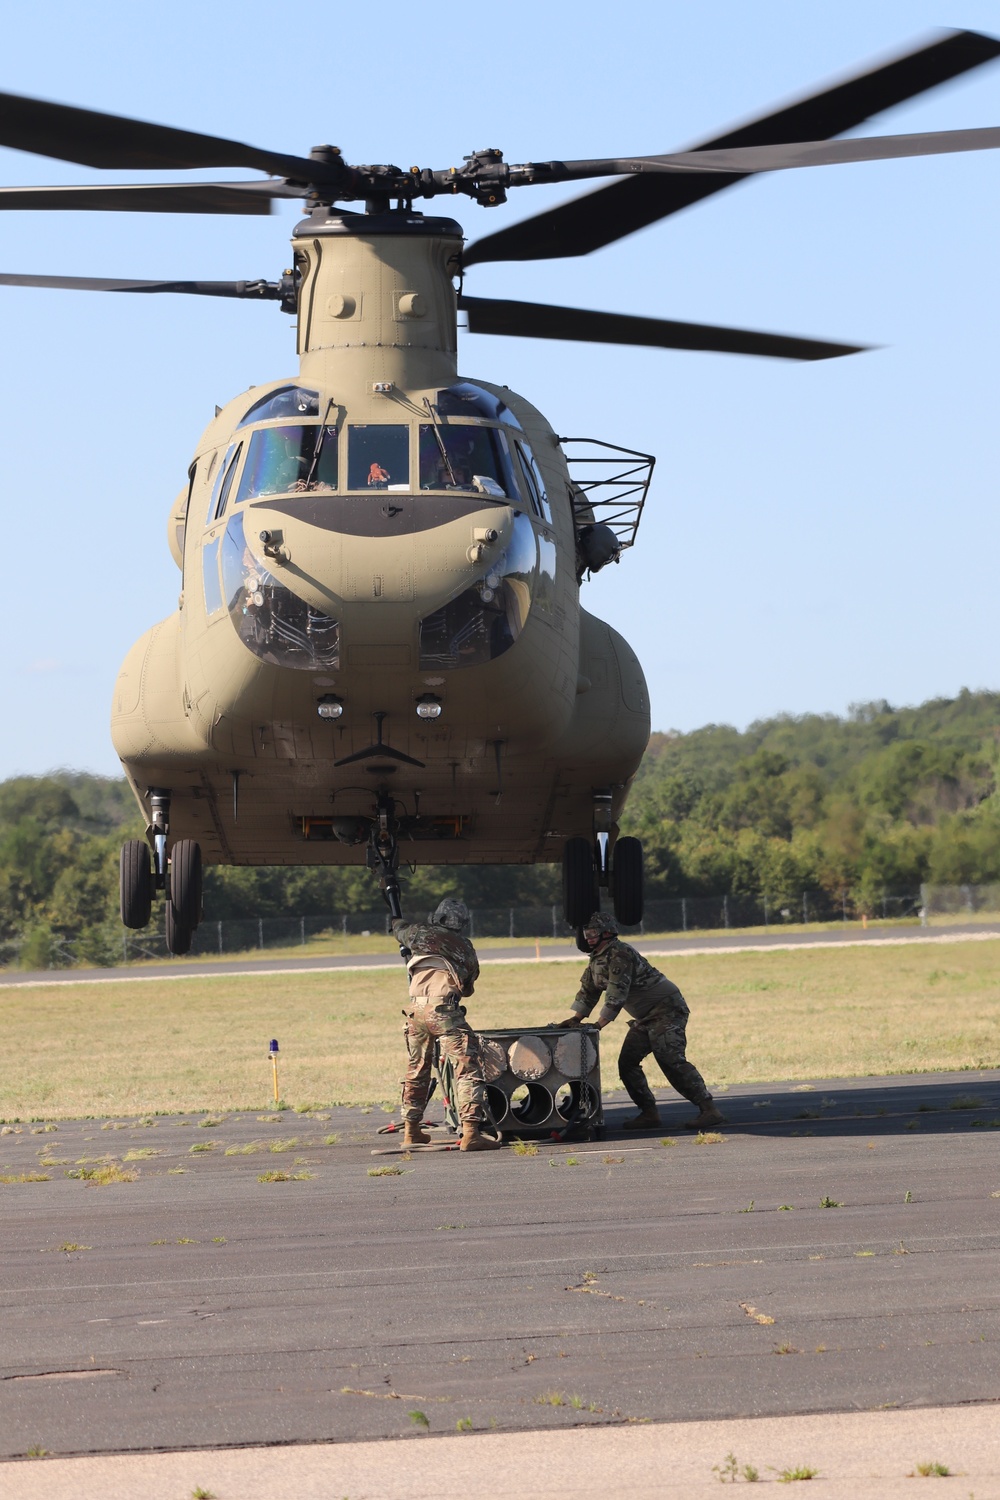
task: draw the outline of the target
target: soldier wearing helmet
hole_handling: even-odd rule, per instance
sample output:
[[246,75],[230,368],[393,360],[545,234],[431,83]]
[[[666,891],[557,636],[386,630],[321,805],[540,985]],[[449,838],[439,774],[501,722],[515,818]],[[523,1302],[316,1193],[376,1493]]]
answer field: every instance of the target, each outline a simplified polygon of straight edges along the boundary
[[467,1022],[461,999],[472,995],[480,967],[471,941],[463,934],[470,917],[464,901],[449,897],[441,901],[426,923],[408,924],[400,918],[392,922],[393,936],[411,955],[407,962],[410,979],[405,1031],[409,1060],[403,1087],[404,1145],[424,1145],[430,1140],[420,1127],[429,1092],[435,1041],[442,1055],[451,1061],[455,1078],[455,1105],[462,1124],[461,1151],[491,1150],[501,1143],[481,1133],[486,1095],[479,1040]]
[[626,1130],[652,1129],[662,1125],[656,1103],[641,1064],[651,1052],[674,1089],[699,1108],[698,1116],[686,1124],[686,1129],[707,1129],[724,1122],[699,1071],[686,1059],[686,1027],[689,1009],[678,987],[650,964],[636,949],[620,940],[615,919],[595,911],[582,931],[591,956],[568,1020],[557,1023],[563,1027],[578,1026],[593,1009],[603,991],[605,999],[595,1024],[603,1030],[624,1009],[632,1019],[618,1059],[620,1078],[640,1114],[623,1125]]

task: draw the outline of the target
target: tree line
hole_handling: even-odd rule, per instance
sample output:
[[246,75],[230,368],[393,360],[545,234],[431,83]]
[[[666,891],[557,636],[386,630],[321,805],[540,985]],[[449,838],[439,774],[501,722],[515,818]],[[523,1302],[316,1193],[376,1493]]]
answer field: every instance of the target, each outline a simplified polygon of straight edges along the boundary
[[[958,697],[897,710],[884,701],[854,705],[847,715],[783,715],[751,724],[744,732],[722,725],[653,735],[629,800],[621,831],[641,837],[645,852],[649,897],[732,895],[766,899],[774,907],[797,900],[804,889],[847,898],[855,911],[874,911],[883,892],[915,891],[920,885],[1000,882],[1000,796],[996,785],[1000,743],[1000,693],[962,691]],[[143,823],[125,781],[69,771],[0,782],[0,960],[41,967],[70,953],[95,963],[113,962],[122,949],[116,884],[121,840],[142,835]],[[206,870],[205,906],[208,919],[369,911],[379,902],[372,878],[365,869],[211,867]],[[474,906],[541,906],[559,900],[560,874],[555,866],[455,867],[426,865],[405,880],[408,910],[430,909],[445,894],[460,894]]]

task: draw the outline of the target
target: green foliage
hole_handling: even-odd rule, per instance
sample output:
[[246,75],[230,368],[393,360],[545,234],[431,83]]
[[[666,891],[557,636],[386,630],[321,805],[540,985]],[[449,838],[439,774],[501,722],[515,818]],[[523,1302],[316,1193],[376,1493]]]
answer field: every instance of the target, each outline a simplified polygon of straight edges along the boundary
[[858,911],[873,912],[883,891],[915,891],[921,883],[987,883],[1000,880],[1000,803],[996,777],[1000,731],[1000,694],[962,692],[958,698],[897,710],[882,702],[854,706],[845,720],[831,715],[780,716],[753,724],[744,732],[715,724],[688,734],[653,734],[623,821],[623,830],[644,840],[650,897],[734,894],[766,899],[775,907],[800,900],[802,890],[847,894]]

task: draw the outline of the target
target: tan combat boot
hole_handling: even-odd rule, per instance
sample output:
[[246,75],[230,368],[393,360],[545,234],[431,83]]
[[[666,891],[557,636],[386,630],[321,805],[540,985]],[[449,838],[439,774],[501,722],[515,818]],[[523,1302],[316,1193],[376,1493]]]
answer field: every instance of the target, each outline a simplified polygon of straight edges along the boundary
[[404,1134],[403,1143],[404,1147],[427,1145],[430,1141],[430,1136],[421,1129],[419,1122],[406,1120],[404,1124]]
[[662,1128],[662,1124],[657,1108],[642,1110],[639,1115],[623,1123],[622,1128],[627,1131],[633,1131]]
[[713,1129],[725,1122],[725,1118],[715,1105],[710,1097],[700,1104],[700,1111],[696,1118],[685,1123],[684,1128],[690,1131],[701,1131]]
[[460,1144],[460,1151],[482,1151],[498,1149],[503,1145],[502,1140],[493,1138],[483,1134],[477,1122],[463,1123],[462,1138]]

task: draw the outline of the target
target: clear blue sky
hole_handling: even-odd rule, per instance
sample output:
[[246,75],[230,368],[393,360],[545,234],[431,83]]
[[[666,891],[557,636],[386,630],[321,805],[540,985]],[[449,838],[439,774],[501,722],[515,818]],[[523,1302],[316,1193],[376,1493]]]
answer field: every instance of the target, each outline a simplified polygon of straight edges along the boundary
[[[820,365],[465,336],[462,369],[515,387],[542,408],[560,431],[601,437],[658,454],[655,485],[635,550],[584,588],[586,606],[609,619],[640,651],[651,687],[654,728],[746,722],[779,711],[842,711],[851,700],[913,701],[999,683],[996,599],[1000,152],[967,156],[789,172],[743,186],[583,260],[475,268],[468,291],[869,342],[880,351]],[[947,25],[1000,32],[1000,5],[969,0],[957,11],[938,0],[844,0],[832,7],[785,0],[542,5],[513,0],[500,7],[240,3],[54,3],[6,17],[0,88],[187,127],[298,153],[331,140],[352,160],[447,166],[477,147],[501,145],[510,161],[660,151],[682,146]],[[107,725],[113,680],[131,641],[174,608],[180,580],[165,542],[166,515],[214,403],[295,369],[291,324],[272,305],[1,290],[6,636],[0,776],[66,766],[116,773]],[[151,277],[274,278],[288,262],[287,236],[299,213],[292,204],[269,220],[98,214],[5,214],[0,271]],[[1000,124],[1000,63],[879,118],[865,134]],[[0,182],[96,181],[89,170],[0,149]],[[536,189],[491,214],[463,202],[462,221],[473,238],[574,192]]]

